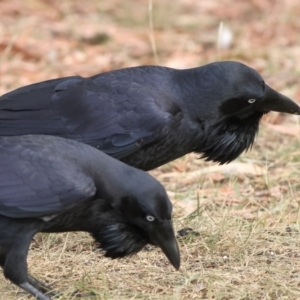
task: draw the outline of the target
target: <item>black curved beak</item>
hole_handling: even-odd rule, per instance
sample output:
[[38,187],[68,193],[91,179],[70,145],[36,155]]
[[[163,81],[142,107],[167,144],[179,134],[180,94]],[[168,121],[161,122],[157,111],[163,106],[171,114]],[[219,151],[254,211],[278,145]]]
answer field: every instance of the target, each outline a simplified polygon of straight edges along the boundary
[[277,92],[268,86],[266,84],[265,96],[260,100],[258,104],[259,108],[263,110],[264,111],[274,111],[286,113],[299,115],[300,113],[300,109],[299,105],[287,97]]
[[176,238],[174,232],[173,226],[171,221],[167,221],[154,227],[150,235],[150,239],[153,244],[160,247],[164,253],[176,270],[180,269],[180,254]]

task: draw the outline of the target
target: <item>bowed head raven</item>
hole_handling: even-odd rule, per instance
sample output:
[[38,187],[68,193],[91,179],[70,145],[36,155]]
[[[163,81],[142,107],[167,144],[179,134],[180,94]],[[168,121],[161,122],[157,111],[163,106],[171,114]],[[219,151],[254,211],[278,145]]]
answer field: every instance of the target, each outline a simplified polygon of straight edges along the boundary
[[50,299],[45,294],[48,287],[27,273],[27,256],[30,243],[34,235],[38,232],[86,231],[92,235],[107,257],[118,258],[131,255],[138,252],[148,243],[156,245],[161,248],[173,266],[178,270],[180,263],[180,257],[171,219],[172,205],[162,185],[156,180],[144,171],[131,167],[85,144],[57,137],[37,135],[25,135],[27,136],[0,137],[0,265],[3,269],[5,277],[34,296],[41,300]]
[[291,100],[269,87],[255,70],[241,63],[232,61],[211,63],[197,68],[181,70],[157,66],[145,66],[122,69],[104,73],[88,78],[76,76],[51,80],[19,88],[0,97],[0,136],[7,136],[29,134],[39,134],[54,135],[76,140],[91,145],[132,166],[145,170],[150,170],[191,152],[199,153],[203,158],[223,164],[232,161],[252,145],[259,128],[259,122],[263,114],[273,111],[295,114],[300,114],[300,107]]

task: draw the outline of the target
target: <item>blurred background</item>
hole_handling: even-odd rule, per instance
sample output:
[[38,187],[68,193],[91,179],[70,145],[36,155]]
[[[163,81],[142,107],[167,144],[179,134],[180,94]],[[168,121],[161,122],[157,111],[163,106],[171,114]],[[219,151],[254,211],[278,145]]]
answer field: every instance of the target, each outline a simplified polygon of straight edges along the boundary
[[[197,233],[179,238],[182,255],[182,267],[180,272],[174,272],[161,253],[151,250],[141,252],[133,259],[115,261],[99,258],[89,237],[81,234],[38,235],[33,242],[29,258],[30,268],[34,274],[63,291],[66,299],[75,299],[76,294],[85,295],[89,299],[300,299],[299,205],[300,135],[299,117],[273,113],[264,116],[259,135],[252,149],[230,165],[220,166],[200,160],[193,153],[151,172],[165,185],[174,204],[174,218],[177,229],[189,227]],[[74,75],[89,76],[119,68],[155,64],[177,68],[191,68],[219,60],[235,60],[243,62],[259,71],[269,85],[300,103],[300,4],[298,0],[211,0],[207,1],[185,0],[50,0],[0,0],[0,94],[24,85],[54,78]],[[0,299],[28,299],[9,283],[0,279]]]
[[113,69],[148,64],[158,64],[178,68],[194,67],[218,60],[238,60],[246,63],[255,68],[278,88],[283,89],[289,88],[295,99],[299,99],[299,89],[296,85],[299,71],[300,33],[300,6],[297,0],[282,1],[278,0],[217,0],[205,1],[183,0],[144,0],[130,1],[112,0],[108,1],[98,0],[83,1],[75,0],[23,0],[0,0],[0,74],[1,78],[0,89],[1,93],[25,84],[57,77],[77,74],[88,76]]

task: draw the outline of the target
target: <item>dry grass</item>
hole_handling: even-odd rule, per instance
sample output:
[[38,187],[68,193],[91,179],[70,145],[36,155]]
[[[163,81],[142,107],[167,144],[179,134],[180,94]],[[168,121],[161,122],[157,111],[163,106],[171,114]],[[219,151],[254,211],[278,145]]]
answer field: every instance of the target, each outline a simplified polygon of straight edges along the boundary
[[[282,299],[300,299],[299,197],[300,143],[299,137],[300,130],[298,118],[272,114],[265,119],[253,150],[228,167],[214,168],[215,165],[198,160],[195,155],[189,155],[152,172],[166,187],[174,204],[174,219],[176,228],[191,227],[197,234],[190,234],[179,239],[183,264],[179,272],[174,271],[160,251],[150,247],[133,258],[113,261],[102,257],[88,235],[81,233],[37,235],[32,243],[29,259],[29,269],[33,275],[47,282],[62,293],[61,299],[76,299],[78,295],[86,299]],[[155,63],[154,47],[160,64],[182,68],[194,66],[218,59],[233,59],[243,61],[260,70],[272,85],[299,101],[299,17],[300,9],[297,0],[280,1],[265,0],[237,1],[229,0],[199,1],[181,0],[175,3],[169,0],[153,1],[153,31],[149,33],[148,1],[88,1],[82,5],[82,1],[1,0],[0,5],[0,93],[33,82],[61,76],[79,74],[86,76],[121,67]],[[224,20],[233,33],[233,44],[227,49],[217,49],[216,45],[218,26]],[[1,277],[0,284],[0,299],[29,299],[26,295]]]

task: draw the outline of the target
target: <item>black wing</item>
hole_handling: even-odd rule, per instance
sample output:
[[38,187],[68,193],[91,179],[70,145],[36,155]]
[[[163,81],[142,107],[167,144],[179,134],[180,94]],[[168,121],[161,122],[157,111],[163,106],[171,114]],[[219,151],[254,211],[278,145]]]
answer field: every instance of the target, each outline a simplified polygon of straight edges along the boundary
[[0,135],[4,136],[24,134],[50,134],[72,139],[92,145],[117,158],[121,159],[133,153],[145,145],[155,141],[160,138],[161,132],[172,117],[172,104],[168,96],[168,85],[167,81],[168,69],[152,67],[143,67],[126,69],[105,73],[86,79],[79,77],[72,77],[47,81],[22,88],[0,97]]
[[16,218],[20,218],[41,217],[62,212],[95,195],[96,190],[93,179],[85,174],[74,161],[65,159],[53,153],[45,147],[39,154],[36,150],[32,151],[28,145],[14,142],[13,144],[7,143],[0,145],[0,214],[6,216]]

